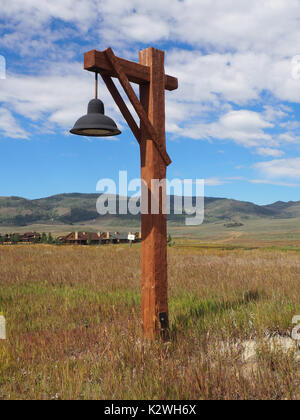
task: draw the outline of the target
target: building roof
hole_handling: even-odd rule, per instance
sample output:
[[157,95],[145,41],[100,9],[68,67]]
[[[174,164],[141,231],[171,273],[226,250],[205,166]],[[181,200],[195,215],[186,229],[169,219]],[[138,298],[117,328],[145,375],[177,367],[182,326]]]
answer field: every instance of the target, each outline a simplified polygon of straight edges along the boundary
[[89,240],[89,239],[93,241],[101,239],[101,235],[100,237],[99,234],[92,232],[73,232],[62,238],[65,240],[78,241],[76,240],[82,241]]
[[25,233],[20,235],[21,238],[30,238],[39,237],[42,235],[36,232],[27,232]]
[[[128,233],[110,232],[101,232],[97,233],[93,232],[72,232],[67,235],[63,237],[61,237],[62,240],[75,242],[78,241],[86,241],[90,240],[94,242],[96,241],[103,240],[128,240]],[[134,234],[137,240],[140,236],[140,233],[138,232]]]

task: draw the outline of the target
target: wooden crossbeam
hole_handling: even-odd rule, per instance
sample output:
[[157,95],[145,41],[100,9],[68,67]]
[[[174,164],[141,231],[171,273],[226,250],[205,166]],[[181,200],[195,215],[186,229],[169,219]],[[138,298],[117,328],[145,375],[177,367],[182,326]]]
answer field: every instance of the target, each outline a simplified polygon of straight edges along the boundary
[[113,81],[110,77],[100,73],[104,82],[113,98],[123,116],[134,135],[139,144],[141,143],[141,131],[139,127],[138,127],[127,106],[119,92]]
[[[102,52],[95,50],[84,53],[84,69],[93,72],[104,73],[111,77],[117,77],[116,72],[112,68],[105,51]],[[130,82],[136,83],[141,85],[146,84],[150,82],[150,67],[143,65],[117,57],[116,58],[117,61]],[[165,89],[171,91],[178,89],[178,79],[172,76],[166,75],[165,78]]]
[[131,85],[127,76],[124,72],[118,59],[114,54],[112,49],[108,48],[105,52],[106,57],[118,78],[131,103],[139,117],[141,121],[144,125],[151,139],[155,144],[163,159],[167,167],[172,161],[167,153],[165,148],[158,139],[158,134],[149,120],[148,116],[144,108],[137,97]]

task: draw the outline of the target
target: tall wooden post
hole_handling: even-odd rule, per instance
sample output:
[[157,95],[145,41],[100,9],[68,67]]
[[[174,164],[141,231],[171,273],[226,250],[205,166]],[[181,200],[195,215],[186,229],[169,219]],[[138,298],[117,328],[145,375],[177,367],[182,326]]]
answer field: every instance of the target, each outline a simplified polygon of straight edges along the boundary
[[[151,214],[151,209],[154,191],[152,189],[152,180],[166,180],[166,165],[153,140],[149,136],[149,132],[141,121],[141,177],[147,187],[142,189],[142,202],[148,199],[148,214],[142,214],[142,325],[145,338],[153,339],[155,335],[160,333],[163,338],[167,338],[169,325],[168,314],[167,275],[167,218],[163,211],[163,195],[166,191],[160,191],[159,198],[159,214]],[[150,83],[140,86],[140,101],[146,112],[151,123],[156,131],[161,146],[166,147],[165,128],[165,81],[164,52],[153,48],[149,48],[140,52],[140,64],[150,67]]]
[[[102,52],[95,50],[85,53],[84,62],[84,68],[89,71],[99,73],[140,145],[141,155],[141,177],[147,187],[142,189],[142,203],[148,202],[148,214],[142,214],[142,324],[145,337],[152,339],[159,334],[164,338],[168,337],[169,318],[168,311],[167,280],[167,218],[163,208],[166,193],[165,189],[160,189],[159,200],[159,214],[152,214],[152,203],[155,199],[157,191],[153,189],[152,180],[162,181],[166,179],[166,169],[171,160],[166,150],[165,127],[165,90],[172,91],[178,89],[178,79],[165,74],[164,61],[164,52],[153,48],[149,48],[140,52],[140,63],[131,62],[115,56],[111,48]],[[140,120],[140,128],[136,122],[114,83],[112,78],[118,79]],[[136,94],[130,83],[137,83],[140,87],[140,100]]]

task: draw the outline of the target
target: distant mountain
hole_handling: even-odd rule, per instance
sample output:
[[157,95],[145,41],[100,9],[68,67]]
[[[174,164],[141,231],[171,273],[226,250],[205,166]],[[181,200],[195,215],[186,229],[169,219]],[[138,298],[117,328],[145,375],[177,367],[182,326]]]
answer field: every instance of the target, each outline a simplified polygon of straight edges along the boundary
[[274,212],[274,217],[281,218],[296,218],[300,217],[300,201],[296,202],[285,202],[279,201],[270,205],[264,206],[267,210],[270,210]]
[[[96,204],[99,194],[86,194],[75,193],[71,194],[62,194],[35,200],[29,200],[18,197],[0,197],[0,225],[20,226],[24,226],[37,223],[42,224],[75,224],[109,218],[115,220],[127,222],[139,220],[139,216],[126,215],[106,216],[100,216],[96,210]],[[242,222],[248,219],[267,218],[279,218],[283,219],[300,218],[300,202],[277,202],[269,205],[261,206],[248,202],[239,201],[231,199],[217,198],[211,198],[207,197],[205,200],[205,223],[209,223],[221,221],[228,222]],[[176,201],[174,196],[170,196],[171,210],[171,214],[167,217],[171,223],[178,224],[183,224],[185,219],[185,215],[174,215],[174,209]],[[195,205],[195,199],[193,199],[193,205]]]

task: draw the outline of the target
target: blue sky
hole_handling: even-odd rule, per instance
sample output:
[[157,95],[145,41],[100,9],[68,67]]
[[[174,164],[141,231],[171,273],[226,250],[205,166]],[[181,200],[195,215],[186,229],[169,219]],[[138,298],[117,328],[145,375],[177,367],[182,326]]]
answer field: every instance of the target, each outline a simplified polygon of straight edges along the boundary
[[116,139],[87,139],[67,134],[76,119],[85,113],[88,100],[93,96],[93,75],[82,70],[83,52],[93,49],[104,49],[111,45],[117,55],[137,62],[139,50],[151,46],[166,50],[166,72],[179,78],[179,91],[167,92],[167,147],[173,162],[168,171],[168,178],[206,179],[206,195],[252,201],[260,204],[300,199],[300,68],[298,64],[300,51],[300,4],[299,0],[165,0],[142,1],[138,0],[32,0],[25,2],[10,0],[0,11],[0,53],[6,60],[6,79],[0,79],[0,124],[1,172],[0,195],[7,196],[13,195],[35,198],[66,192],[96,192],[97,181],[102,178],[118,178],[119,170],[127,170],[130,178],[139,177],[139,152],[137,144],[105,88],[100,84],[100,95],[106,106],[106,112],[117,121],[124,133]]

